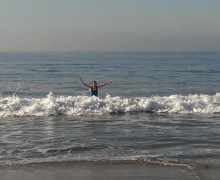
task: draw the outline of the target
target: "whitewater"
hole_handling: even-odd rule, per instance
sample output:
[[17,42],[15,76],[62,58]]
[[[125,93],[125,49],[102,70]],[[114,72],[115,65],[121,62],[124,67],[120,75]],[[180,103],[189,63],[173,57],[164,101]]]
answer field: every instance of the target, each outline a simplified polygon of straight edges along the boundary
[[209,114],[220,113],[220,93],[216,93],[215,95],[191,95],[185,96],[181,95],[159,96],[146,97],[124,98],[118,96],[116,97],[111,97],[110,95],[106,95],[104,98],[83,96],[57,96],[50,92],[46,97],[42,98],[20,97],[15,95],[7,97],[1,97],[0,102],[0,117],[19,116],[41,116],[64,115],[72,116],[93,115],[102,115],[116,113],[136,113],[140,112],[153,113],[169,113],[190,114],[194,114],[198,113],[205,114]]

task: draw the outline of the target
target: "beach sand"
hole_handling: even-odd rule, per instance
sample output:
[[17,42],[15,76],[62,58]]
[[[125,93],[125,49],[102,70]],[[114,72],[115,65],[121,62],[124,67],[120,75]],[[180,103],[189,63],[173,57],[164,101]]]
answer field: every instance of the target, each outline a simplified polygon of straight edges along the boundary
[[127,180],[131,179],[144,180],[193,180],[197,179],[202,180],[215,180],[219,179],[220,172],[218,169],[210,168],[212,169],[207,168],[191,169],[179,167],[169,166],[155,165],[140,163],[125,163],[121,164],[117,163],[109,164],[111,163],[103,163],[79,162],[81,163],[73,162],[54,162],[52,163],[37,163],[24,165],[6,166],[0,166],[0,179],[3,180],[67,180],[71,179],[82,180],[98,180],[102,179]]

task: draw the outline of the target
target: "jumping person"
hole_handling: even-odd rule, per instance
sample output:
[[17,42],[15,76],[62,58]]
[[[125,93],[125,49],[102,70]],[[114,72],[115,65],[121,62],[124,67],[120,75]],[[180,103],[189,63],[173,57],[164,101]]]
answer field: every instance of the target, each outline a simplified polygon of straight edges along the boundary
[[89,93],[90,91],[89,95],[92,96],[97,96],[98,98],[98,88],[104,87],[105,86],[111,83],[113,81],[109,81],[105,83],[102,83],[98,85],[96,81],[92,81],[92,83],[91,84],[87,84],[81,79],[83,78],[80,78],[80,82],[85,88],[89,88]]

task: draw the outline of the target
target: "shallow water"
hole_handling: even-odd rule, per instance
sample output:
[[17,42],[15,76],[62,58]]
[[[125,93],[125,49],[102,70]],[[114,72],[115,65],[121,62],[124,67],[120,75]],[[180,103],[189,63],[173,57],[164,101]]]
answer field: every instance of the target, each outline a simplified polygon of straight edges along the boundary
[[[101,52],[93,53],[89,52],[37,53],[25,52],[27,53],[0,53],[0,79],[1,83],[0,110],[0,164],[22,164],[38,162],[73,161],[121,161],[125,160],[140,161],[148,163],[157,163],[165,165],[180,165],[184,166],[205,165],[219,166],[220,154],[219,146],[220,128],[220,82],[220,52],[166,53],[122,52],[118,53],[112,52]],[[79,82],[81,75],[87,83],[95,79],[99,82],[104,82],[111,79],[113,83],[100,90],[100,98],[92,97],[87,97],[87,91],[82,88]]]

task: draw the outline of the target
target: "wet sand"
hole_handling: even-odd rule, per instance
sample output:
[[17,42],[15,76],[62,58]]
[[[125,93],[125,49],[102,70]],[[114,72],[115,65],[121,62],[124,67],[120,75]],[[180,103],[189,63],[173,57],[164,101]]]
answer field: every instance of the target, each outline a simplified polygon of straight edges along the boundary
[[111,164],[103,163],[94,163],[82,162],[78,163],[74,162],[56,162],[54,163],[38,163],[25,165],[5,166],[0,166],[0,172],[1,180],[68,180],[72,179],[81,180],[98,180],[103,179],[126,180],[132,179],[139,180],[178,180],[193,180],[197,179],[202,180],[215,180],[219,179],[220,175],[219,169],[211,168],[204,168],[190,169],[181,167],[165,166],[160,165],[138,164],[134,164],[130,163],[126,164],[119,164],[115,163]]

